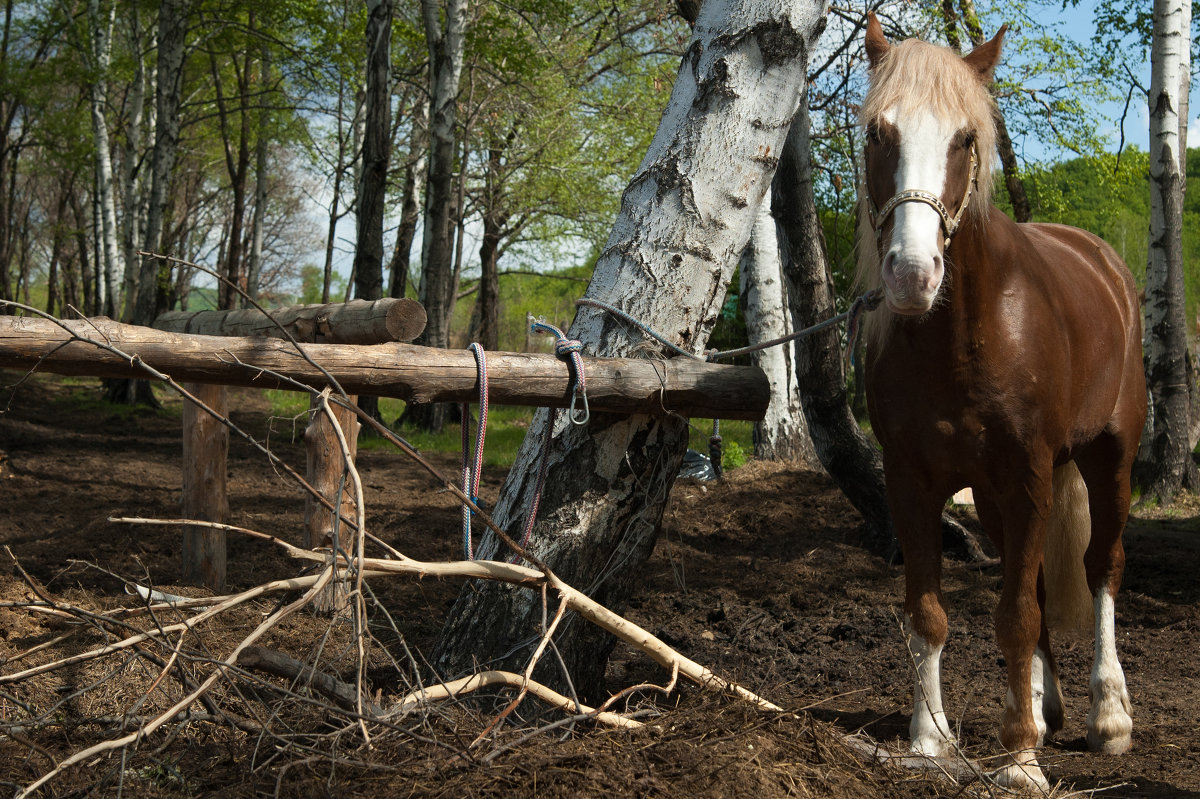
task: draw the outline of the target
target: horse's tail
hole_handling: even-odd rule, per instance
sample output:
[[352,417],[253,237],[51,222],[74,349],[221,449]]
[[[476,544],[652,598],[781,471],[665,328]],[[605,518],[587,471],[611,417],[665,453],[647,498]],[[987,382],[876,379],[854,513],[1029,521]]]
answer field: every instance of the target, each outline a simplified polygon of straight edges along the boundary
[[1084,569],[1084,554],[1090,540],[1091,528],[1087,489],[1075,464],[1071,461],[1055,469],[1053,477],[1053,505],[1047,527],[1044,551],[1045,613],[1047,626],[1060,631],[1088,631],[1093,624],[1094,608]]

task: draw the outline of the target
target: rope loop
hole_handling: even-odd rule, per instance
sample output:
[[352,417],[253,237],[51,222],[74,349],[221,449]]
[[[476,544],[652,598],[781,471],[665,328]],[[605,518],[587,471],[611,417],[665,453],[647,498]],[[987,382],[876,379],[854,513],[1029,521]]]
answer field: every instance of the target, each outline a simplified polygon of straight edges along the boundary
[[[478,506],[479,485],[483,466],[483,456],[488,414],[488,377],[485,350],[478,342],[472,342],[469,347],[475,357],[480,392],[479,407],[479,418],[476,430],[475,446],[473,462],[470,456],[468,428],[470,419],[470,404],[466,402],[461,405],[462,453],[462,491]],[[472,509],[464,503],[462,510],[464,552],[467,560],[475,560],[471,526]]]
[[[555,350],[556,357],[569,358],[572,381],[572,393],[568,417],[573,424],[586,425],[590,420],[590,409],[587,398],[584,366],[581,355],[584,345],[578,339],[569,339],[557,326],[538,320],[531,324],[531,331],[550,334],[556,337]],[[577,404],[582,397],[582,411],[577,411]]]

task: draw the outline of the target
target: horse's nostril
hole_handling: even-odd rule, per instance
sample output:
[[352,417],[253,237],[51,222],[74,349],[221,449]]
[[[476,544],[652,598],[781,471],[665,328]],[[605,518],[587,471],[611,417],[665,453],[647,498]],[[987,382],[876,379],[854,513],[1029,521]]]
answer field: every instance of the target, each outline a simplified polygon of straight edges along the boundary
[[885,254],[881,267],[881,273],[885,281],[890,281],[895,279],[894,265],[895,261],[894,253],[890,251]]

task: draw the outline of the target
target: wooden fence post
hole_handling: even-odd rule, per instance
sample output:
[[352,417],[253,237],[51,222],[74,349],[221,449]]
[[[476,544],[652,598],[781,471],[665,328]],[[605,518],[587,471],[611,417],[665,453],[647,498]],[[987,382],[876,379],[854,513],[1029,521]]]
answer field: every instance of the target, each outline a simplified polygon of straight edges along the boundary
[[[346,469],[345,455],[329,417],[323,410],[319,396],[310,401],[311,420],[304,433],[307,455],[307,480],[320,494],[334,504],[342,518],[355,518],[357,509],[356,496]],[[354,534],[345,525],[335,525],[335,516],[312,496],[306,495],[304,521],[308,546],[313,549],[336,546],[349,556]],[[339,612],[345,608],[348,589],[342,581],[336,581],[314,599],[314,609],[319,612]],[[352,460],[356,458],[359,421],[352,411],[330,403],[330,407],[346,439]],[[351,396],[350,401],[356,401],[357,397]]]
[[[182,514],[184,518],[225,523],[229,515],[226,480],[226,466],[229,444],[229,430],[220,421],[190,401],[184,401],[182,417],[183,442],[182,477]],[[183,581],[190,583],[201,583],[216,593],[223,592],[226,578],[226,544],[224,531],[184,526],[182,531]],[[184,387],[222,417],[227,414],[227,389],[222,385],[188,384]]]

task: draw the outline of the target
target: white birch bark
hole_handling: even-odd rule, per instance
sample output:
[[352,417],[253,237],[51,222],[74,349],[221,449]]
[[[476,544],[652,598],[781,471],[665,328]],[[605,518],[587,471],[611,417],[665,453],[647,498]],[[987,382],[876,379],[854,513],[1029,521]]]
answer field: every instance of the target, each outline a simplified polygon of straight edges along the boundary
[[[741,259],[741,291],[749,344],[754,345],[789,335],[794,331],[783,278],[778,234],[768,191],[761,205],[753,226],[749,243]],[[768,460],[800,460],[814,468],[821,467],[807,429],[794,368],[794,346],[789,344],[768,347],[752,354],[753,363],[764,371],[771,386],[771,403],[763,420],[754,424],[754,456]]]
[[[250,251],[248,255],[247,293],[251,299],[257,300],[259,295],[263,256],[265,213],[267,202],[268,158],[268,136],[267,131],[270,115],[266,103],[260,112],[256,136],[254,209],[252,216],[252,231]],[[271,50],[265,42],[262,47],[263,53],[260,63],[261,86],[266,87],[271,83]]]
[[124,266],[122,322],[132,323],[136,299],[136,287],[140,261],[136,253],[142,221],[142,183],[137,166],[142,159],[142,129],[145,122],[145,101],[147,86],[147,77],[142,55],[143,35],[138,7],[131,6],[128,27],[129,45],[134,57],[134,79],[129,91],[129,112],[127,118],[122,157],[121,183],[124,200],[121,224],[121,242]]
[[1186,98],[1190,81],[1190,0],[1154,0],[1151,62],[1150,131],[1151,224],[1146,286],[1144,341],[1147,363],[1147,382],[1154,414],[1146,456],[1139,464],[1139,478],[1149,495],[1168,505],[1178,492],[1191,464],[1188,443],[1188,418],[1189,402],[1186,368],[1187,347],[1182,244],[1182,207],[1185,167]]
[[87,6],[91,51],[91,62],[94,78],[89,87],[90,112],[94,142],[94,164],[97,192],[94,200],[98,205],[100,245],[98,249],[101,260],[97,290],[106,315],[115,316],[119,301],[119,291],[116,273],[119,258],[111,154],[107,121],[105,114],[108,97],[108,73],[111,62],[111,40],[115,17],[115,5],[102,12],[99,0],[89,0]]
[[[824,25],[824,4],[818,0],[709,0],[702,7],[668,105],[646,156],[627,188],[609,240],[597,264],[586,296],[617,306],[689,352],[702,352],[721,307],[732,273],[771,179],[805,83],[809,49]],[[609,607],[624,607],[640,567],[650,553],[663,509],[686,445],[685,421],[593,415],[590,425],[575,426],[561,414],[554,425],[545,488],[530,548],[564,579]],[[527,653],[523,646],[543,615],[539,595],[507,586],[474,585],[467,588],[450,614],[434,663],[447,675],[471,668],[474,662],[520,664]],[[494,517],[512,535],[518,539],[533,496],[548,412],[539,411],[508,476]],[[582,307],[569,333],[591,354],[617,357],[661,351],[661,347],[633,328],[598,309]],[[585,697],[597,693],[613,639],[570,620],[556,641],[574,687]],[[480,548],[486,558],[498,554],[497,542],[488,536]],[[564,685],[556,667],[543,680]]]
[[[182,77],[190,0],[163,0],[159,7],[158,46],[155,81],[154,142],[151,160],[151,181],[143,248],[149,252],[157,252],[160,247],[168,195],[168,188],[175,164],[180,132],[179,108],[182,94]],[[157,314],[159,263],[155,258],[142,258],[138,281],[138,294],[134,317],[135,323],[150,326]]]
[[422,249],[422,273],[420,297],[429,317],[424,343],[438,347],[448,347],[448,328],[452,287],[453,251],[450,207],[453,203],[453,164],[455,149],[456,104],[463,64],[467,21],[467,3],[463,0],[446,0],[444,27],[439,18],[441,4],[436,0],[422,0],[422,10],[431,62],[430,95],[430,153],[428,164],[425,222]]

